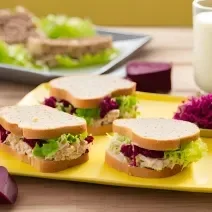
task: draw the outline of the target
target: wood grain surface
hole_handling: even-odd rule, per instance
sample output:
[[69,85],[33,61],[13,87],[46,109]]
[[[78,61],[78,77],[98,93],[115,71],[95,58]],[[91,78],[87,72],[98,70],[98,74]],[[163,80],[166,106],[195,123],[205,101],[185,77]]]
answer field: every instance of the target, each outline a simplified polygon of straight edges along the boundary
[[[39,211],[48,212],[89,212],[94,211],[101,212],[105,211],[114,212],[151,212],[155,211],[168,212],[186,211],[187,212],[211,212],[212,208],[212,194],[193,193],[166,191],[160,191],[148,189],[144,189],[126,188],[88,184],[67,182],[21,177],[15,177],[19,187],[19,196],[15,206],[11,207],[4,206],[0,206],[0,211],[35,212]],[[172,95],[191,95],[195,94],[197,89],[193,80],[192,72],[193,72],[191,60],[192,56],[192,30],[185,28],[128,28],[128,31],[146,33],[152,35],[153,39],[136,58],[147,61],[168,61],[173,63],[172,84],[173,88]],[[15,104],[28,92],[34,88],[33,86],[16,84],[7,82],[0,82],[0,106]]]

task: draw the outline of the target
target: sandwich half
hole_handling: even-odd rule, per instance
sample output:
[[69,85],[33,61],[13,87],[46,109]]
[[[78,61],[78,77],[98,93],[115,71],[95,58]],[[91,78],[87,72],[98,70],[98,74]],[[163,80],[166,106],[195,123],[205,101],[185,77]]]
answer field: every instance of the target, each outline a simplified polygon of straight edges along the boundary
[[89,159],[88,156],[90,144],[93,142],[93,137],[88,135],[87,132],[86,122],[81,118],[74,116],[68,114],[43,105],[37,105],[35,106],[15,106],[5,107],[0,109],[0,148],[4,151],[8,152],[15,156],[22,161],[31,165],[40,172],[57,172],[85,162]]
[[113,124],[113,130],[114,134],[111,138],[111,142],[108,149],[106,151],[105,162],[111,167],[121,172],[124,172],[130,175],[139,177],[150,178],[160,178],[169,177],[180,172],[194,162],[196,162],[202,158],[207,152],[207,145],[199,138],[200,131],[198,127],[192,123],[170,119],[166,119],[148,118],[144,119],[138,118],[140,119],[116,120]]
[[117,119],[124,118],[136,118],[139,114],[138,105],[138,101],[135,95],[136,85],[135,83],[127,80],[108,75],[92,76],[82,75],[76,76],[64,77],[52,80],[49,84],[50,93],[50,97],[46,98],[42,103],[46,105],[57,109],[83,118],[87,121],[88,127],[88,132],[94,135],[99,135],[104,134],[112,131],[112,122]]
[[35,60],[46,65],[49,67],[63,67],[68,68],[81,67],[91,65],[103,64],[109,62],[117,56],[117,50],[113,48],[112,37],[108,36],[103,36],[97,35],[99,36],[95,36],[83,38],[74,38],[70,39],[64,38],[56,39],[52,39],[41,37],[29,37],[27,44],[27,48],[29,52]]

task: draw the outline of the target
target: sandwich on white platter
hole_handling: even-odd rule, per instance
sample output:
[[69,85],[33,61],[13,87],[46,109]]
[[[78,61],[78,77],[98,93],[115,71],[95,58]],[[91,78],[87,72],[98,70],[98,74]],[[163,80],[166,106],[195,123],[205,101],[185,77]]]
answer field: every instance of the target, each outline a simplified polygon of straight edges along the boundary
[[106,63],[110,61],[116,57],[118,52],[114,49],[112,40],[112,36],[102,36],[97,36],[82,38],[75,38],[69,39],[65,38],[55,39],[51,39],[43,37],[29,37],[27,44],[27,48],[29,52],[35,60],[39,61],[40,63],[45,64],[52,68],[55,67],[73,67],[90,65]]

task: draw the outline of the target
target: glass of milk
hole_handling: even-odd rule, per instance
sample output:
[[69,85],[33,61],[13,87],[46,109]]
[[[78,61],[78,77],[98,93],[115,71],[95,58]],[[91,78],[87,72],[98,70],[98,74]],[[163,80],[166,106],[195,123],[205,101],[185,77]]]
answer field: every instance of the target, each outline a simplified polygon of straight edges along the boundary
[[206,93],[208,93],[212,92],[212,0],[194,0],[193,5],[193,49],[194,47],[193,53],[193,57],[194,77],[195,81],[200,90]]

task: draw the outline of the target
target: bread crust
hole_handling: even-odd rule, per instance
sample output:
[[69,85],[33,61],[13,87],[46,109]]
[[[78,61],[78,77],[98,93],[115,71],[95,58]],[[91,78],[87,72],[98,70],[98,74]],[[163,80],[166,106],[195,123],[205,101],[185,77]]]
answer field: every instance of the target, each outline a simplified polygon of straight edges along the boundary
[[[87,127],[86,123],[84,119],[79,119],[78,117],[72,116],[66,113],[58,111],[55,109],[42,105],[35,105],[33,106],[16,106],[1,108],[0,113],[0,124],[5,130],[9,131],[17,136],[24,137],[28,139],[45,139],[56,138],[64,134],[69,133],[76,134],[80,134],[87,131]],[[34,126],[32,117],[34,117],[41,120],[42,125],[42,118],[48,120],[50,114],[52,117],[51,121],[50,119],[48,125],[44,125],[43,130],[39,125]],[[59,124],[54,128],[51,127],[52,121],[61,123],[61,119],[66,123]],[[32,108],[33,113],[32,116],[25,115],[24,113],[26,110],[26,113],[30,111],[29,107]],[[30,124],[22,125],[22,119]],[[18,108],[19,112],[13,112]],[[36,112],[40,112],[40,115],[36,114]],[[66,117],[63,120],[62,116]],[[55,119],[54,116],[58,116]],[[33,112],[33,107],[35,109]],[[43,110],[45,112],[42,112],[42,108]],[[21,112],[20,114],[20,110],[22,110]]]
[[92,126],[88,126],[88,133],[94,135],[92,136],[106,135],[106,133],[112,132],[112,124],[107,124],[109,125],[104,125],[97,127]]
[[[112,128],[113,128],[113,132],[117,133],[121,135],[129,137],[132,141],[132,144],[134,144],[142,148],[148,149],[151,150],[166,151],[171,150],[175,150],[180,148],[180,146],[196,140],[200,137],[200,131],[197,126],[193,126],[197,129],[189,134],[189,132],[185,137],[181,136],[171,139],[163,139],[165,140],[160,139],[152,138],[146,134],[138,133],[138,129],[136,134],[132,128],[133,128],[133,124],[138,121],[138,119],[132,120],[126,120],[122,119],[122,120],[114,120]],[[153,134],[155,129],[153,127],[152,130],[152,135]],[[122,124],[123,120],[125,122],[124,125]],[[160,119],[155,119],[155,121],[159,120]],[[137,128],[140,126],[136,126]]]
[[[74,107],[79,108],[94,108],[99,107],[99,105],[102,100],[105,96],[111,96],[129,95],[133,94],[136,90],[136,83],[132,82],[127,82],[131,84],[127,86],[120,85],[120,87],[116,86],[116,88],[112,89],[112,92],[109,88],[113,85],[110,85],[110,80],[108,80],[108,75],[105,80],[105,84],[109,86],[107,92],[105,88],[99,88],[102,92],[101,96],[98,91],[98,94],[83,98],[79,96],[75,95],[74,96],[72,92],[69,88],[64,89],[57,85],[58,81],[62,81],[64,79],[68,79],[67,77],[63,77],[52,80],[49,84],[50,88],[49,92],[51,97],[52,96],[53,96],[59,99],[63,99],[71,103]],[[73,79],[70,76],[70,80],[74,80],[74,76]],[[78,88],[73,88],[74,91]],[[125,79],[119,79],[123,81]],[[85,87],[84,89],[90,89]],[[79,80],[79,84],[81,83]],[[90,92],[93,93],[93,91]],[[103,77],[105,76],[100,76]]]
[[49,173],[58,172],[77,165],[87,162],[89,159],[89,154],[87,153],[84,154],[78,158],[77,159],[60,161],[50,161],[41,159],[34,157],[29,157],[28,155],[20,154],[18,153],[7,145],[2,143],[0,145],[0,149],[4,150],[3,151],[12,155],[21,161],[25,163],[29,164],[37,170],[44,173]]
[[107,164],[111,167],[121,172],[124,172],[129,175],[137,177],[146,178],[163,178],[170,177],[179,173],[182,171],[182,166],[178,165],[176,165],[172,168],[174,169],[168,168],[164,168],[163,170],[159,171],[154,170],[146,168],[136,167],[130,166],[125,162],[120,161],[116,158],[108,151],[106,151],[105,158],[105,163]]

